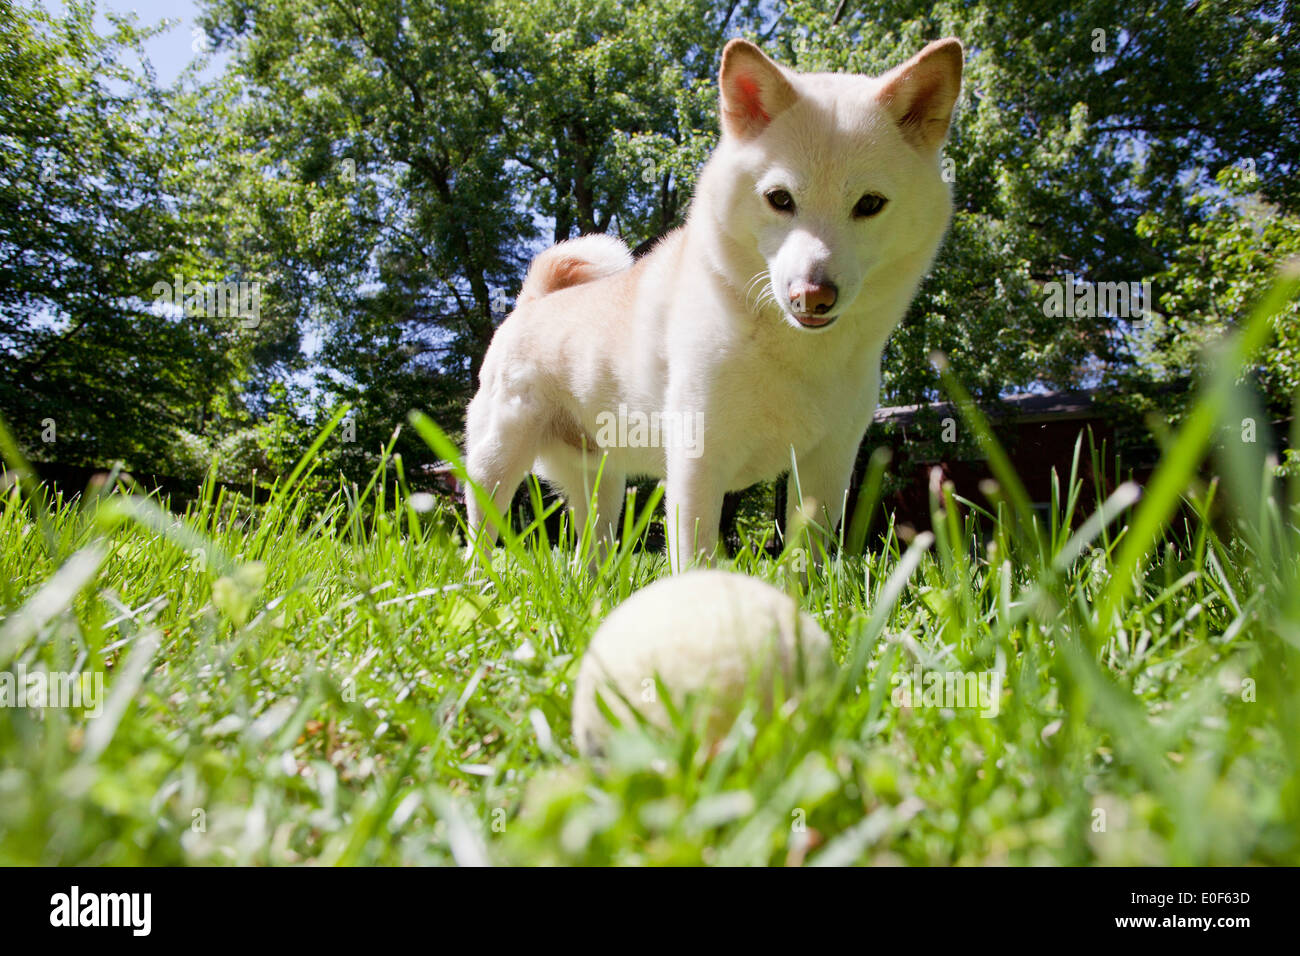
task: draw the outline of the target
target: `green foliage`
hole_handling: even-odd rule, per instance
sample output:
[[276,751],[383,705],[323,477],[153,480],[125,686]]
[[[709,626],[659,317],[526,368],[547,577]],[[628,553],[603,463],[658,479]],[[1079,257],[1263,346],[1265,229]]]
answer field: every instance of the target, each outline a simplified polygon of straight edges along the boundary
[[[1227,167],[1218,174],[1216,187],[1193,198],[1192,206],[1200,216],[1184,235],[1173,231],[1155,215],[1143,216],[1138,231],[1170,248],[1168,268],[1154,279],[1166,291],[1160,298],[1161,316],[1151,323],[1141,344],[1143,371],[1158,384],[1185,382],[1193,376],[1209,346],[1230,330],[1266,290],[1278,262],[1300,259],[1300,217],[1259,198],[1257,181],[1247,167]],[[1272,341],[1248,371],[1262,388],[1268,412],[1277,417],[1286,417],[1300,387],[1300,303],[1292,302],[1275,317]]]
[[633,5],[611,1],[544,0],[529,3],[505,2],[493,4],[492,19],[501,50],[494,63],[508,109],[506,120],[513,133],[510,159],[522,167],[526,184],[518,199],[554,222],[552,237],[555,242],[582,233],[612,231],[636,247],[650,242],[681,222],[696,174],[716,141],[716,68],[721,49],[731,35],[756,21],[758,4],[669,0]]
[[[150,69],[133,66],[147,39],[160,31],[111,14],[108,36],[93,32],[94,4],[70,3],[64,17],[4,2],[0,4],[5,62],[0,78],[0,339],[6,370],[0,382],[0,407],[29,453],[64,463],[106,464],[120,458],[132,467],[198,475],[207,469],[187,456],[185,435],[199,434],[224,442],[232,426],[247,425],[257,377],[298,362],[298,326],[277,314],[274,297],[279,289],[256,272],[274,253],[252,262],[249,235],[237,229],[236,199],[212,184],[228,176],[228,155],[195,98],[158,88]],[[244,295],[208,300],[207,289],[242,280]]]
[[184,243],[183,225],[164,191],[167,127],[173,119],[151,85],[122,62],[149,34],[115,17],[109,37],[94,34],[91,6],[72,2],[64,18],[4,3],[0,2],[0,216],[0,351],[6,368],[0,383],[0,407],[25,445],[65,462],[94,463],[113,456],[150,464],[168,459],[168,430],[198,418],[205,404],[205,381],[227,377],[230,359],[222,344],[223,330],[198,318],[166,316],[152,309],[151,287],[180,266],[172,253]]

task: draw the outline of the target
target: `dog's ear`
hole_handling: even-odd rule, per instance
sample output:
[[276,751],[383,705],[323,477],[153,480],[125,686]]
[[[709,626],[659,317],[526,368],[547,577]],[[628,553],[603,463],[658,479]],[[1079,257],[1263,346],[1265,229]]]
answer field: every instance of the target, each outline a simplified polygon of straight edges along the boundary
[[929,44],[910,60],[882,76],[883,83],[879,97],[899,125],[908,141],[921,149],[936,150],[943,144],[948,132],[954,105],[960,89],[963,63],[962,45],[954,38],[947,38]]
[[726,133],[740,139],[748,139],[759,135],[770,123],[774,117],[793,103],[798,94],[779,66],[771,60],[755,45],[742,39],[733,39],[724,48],[719,76],[721,125]]

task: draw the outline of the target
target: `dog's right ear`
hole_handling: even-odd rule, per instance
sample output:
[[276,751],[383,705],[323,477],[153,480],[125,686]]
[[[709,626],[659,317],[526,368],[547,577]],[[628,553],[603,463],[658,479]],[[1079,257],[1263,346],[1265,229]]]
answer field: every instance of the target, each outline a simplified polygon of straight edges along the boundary
[[756,137],[768,126],[774,117],[793,103],[798,95],[781,68],[751,42],[734,38],[724,48],[719,76],[720,98],[720,122],[725,133],[742,140]]

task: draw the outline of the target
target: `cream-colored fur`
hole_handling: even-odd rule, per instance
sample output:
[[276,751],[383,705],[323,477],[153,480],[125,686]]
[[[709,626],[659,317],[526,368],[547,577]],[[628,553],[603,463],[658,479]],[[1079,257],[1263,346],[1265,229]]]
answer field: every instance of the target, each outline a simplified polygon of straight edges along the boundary
[[[530,468],[564,491],[582,528],[603,456],[604,465],[596,500],[596,529],[608,540],[619,516],[627,476],[648,475],[665,478],[670,558],[675,571],[715,549],[723,495],[789,469],[792,449],[804,500],[813,499],[828,529],[840,520],[856,454],[877,402],[881,351],[932,261],[951,216],[950,192],[940,173],[940,154],[960,85],[962,48],[952,39],[932,43],[909,61],[882,76],[794,73],[775,64],[749,42],[734,40],[725,49],[719,78],[723,137],[698,182],[686,223],[634,264],[624,244],[609,236],[588,236],[555,245],[534,259],[514,311],[494,334],[467,417],[467,467],[470,478],[492,494],[501,511]],[[700,424],[696,442],[668,427],[651,443],[634,430],[609,431],[615,415]],[[470,529],[484,529],[486,518],[471,493],[467,498]]]

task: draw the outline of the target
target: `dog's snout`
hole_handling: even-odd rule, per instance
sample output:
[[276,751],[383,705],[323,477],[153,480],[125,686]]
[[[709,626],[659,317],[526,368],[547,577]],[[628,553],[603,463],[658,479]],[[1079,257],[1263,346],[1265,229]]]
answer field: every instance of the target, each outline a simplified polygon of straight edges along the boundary
[[794,311],[803,314],[823,315],[833,307],[837,299],[838,291],[834,283],[827,281],[816,283],[796,281],[789,287],[789,298]]

